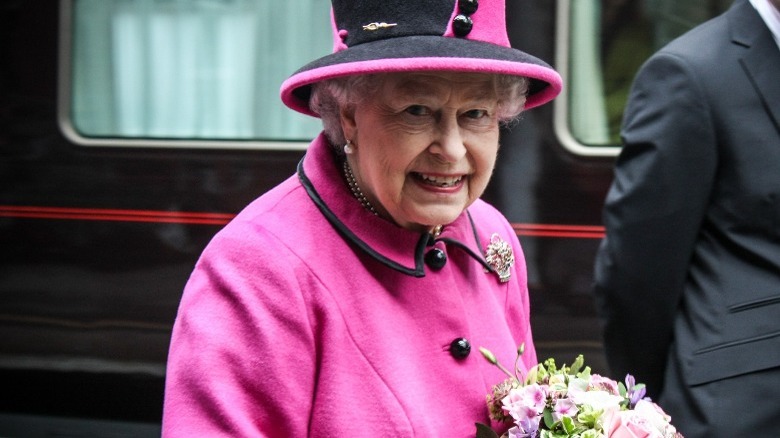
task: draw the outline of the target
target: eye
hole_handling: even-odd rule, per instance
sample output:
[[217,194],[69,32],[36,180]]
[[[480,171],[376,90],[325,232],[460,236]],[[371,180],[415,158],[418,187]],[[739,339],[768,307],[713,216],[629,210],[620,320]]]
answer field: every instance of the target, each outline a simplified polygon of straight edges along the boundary
[[425,116],[430,114],[430,110],[426,107],[422,105],[411,105],[405,109],[405,113],[415,116]]
[[483,109],[474,109],[466,112],[463,115],[468,118],[473,119],[479,119],[488,117],[489,115],[488,111]]

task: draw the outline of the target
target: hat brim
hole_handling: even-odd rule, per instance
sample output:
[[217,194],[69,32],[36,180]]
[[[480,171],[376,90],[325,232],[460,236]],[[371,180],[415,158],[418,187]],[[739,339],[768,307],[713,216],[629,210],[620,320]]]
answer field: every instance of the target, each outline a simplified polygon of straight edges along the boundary
[[383,73],[433,71],[450,71],[474,73],[503,74],[527,77],[532,80],[525,108],[529,109],[546,103],[559,94],[562,88],[561,76],[545,62],[520,50],[479,41],[437,36],[421,36],[417,35],[382,40],[358,45],[320,58],[304,66],[287,79],[281,86],[281,99],[289,108],[308,115],[319,117],[309,107],[308,103],[312,84],[329,79],[353,75]]

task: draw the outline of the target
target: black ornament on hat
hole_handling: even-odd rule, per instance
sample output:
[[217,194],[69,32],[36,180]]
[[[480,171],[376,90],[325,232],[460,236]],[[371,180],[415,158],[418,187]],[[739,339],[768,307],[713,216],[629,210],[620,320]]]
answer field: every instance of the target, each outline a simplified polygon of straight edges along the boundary
[[462,14],[471,15],[477,11],[479,5],[478,0],[459,0],[458,7],[459,5],[459,10]]
[[459,13],[453,20],[453,33],[458,37],[464,37],[468,35],[473,28],[473,21],[470,16],[478,9],[478,0],[459,0],[458,3]]

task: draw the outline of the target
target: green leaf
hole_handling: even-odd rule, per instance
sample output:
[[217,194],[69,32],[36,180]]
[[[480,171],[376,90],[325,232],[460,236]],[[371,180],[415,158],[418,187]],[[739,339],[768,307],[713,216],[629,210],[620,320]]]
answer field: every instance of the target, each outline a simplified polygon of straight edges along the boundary
[[602,409],[594,409],[589,406],[582,406],[577,416],[579,422],[587,427],[595,427],[599,419],[600,419],[604,412]]
[[531,368],[528,372],[526,376],[525,383],[527,384],[538,383],[539,381],[539,366],[541,365],[536,365]]
[[578,355],[574,362],[571,366],[570,368],[571,370],[571,374],[576,375],[582,367],[584,364],[584,358],[582,354]]
[[547,429],[551,429],[555,426],[555,422],[552,415],[552,410],[548,407],[543,410],[543,418]]
[[573,421],[571,417],[564,416],[561,420],[562,425],[563,429],[568,435],[572,435],[576,428],[576,426]]
[[499,435],[487,425],[479,423],[476,423],[476,427],[477,431],[476,434],[476,438],[499,438]]

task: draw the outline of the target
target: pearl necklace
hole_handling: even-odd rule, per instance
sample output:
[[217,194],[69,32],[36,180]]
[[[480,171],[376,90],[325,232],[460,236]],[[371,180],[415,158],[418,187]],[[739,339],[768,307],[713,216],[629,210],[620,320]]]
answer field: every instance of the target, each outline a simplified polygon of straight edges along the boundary
[[[370,211],[373,215],[379,216],[378,213],[365,196],[357,183],[348,161],[345,159],[343,163],[343,169],[346,181],[353,195],[366,210]],[[443,225],[436,225],[430,232],[433,238],[438,238],[443,229]]]
[[346,180],[353,195],[360,203],[362,206],[373,214],[379,216],[377,212],[365,196],[358,185],[355,178],[347,159],[345,159],[343,165],[343,169]]

